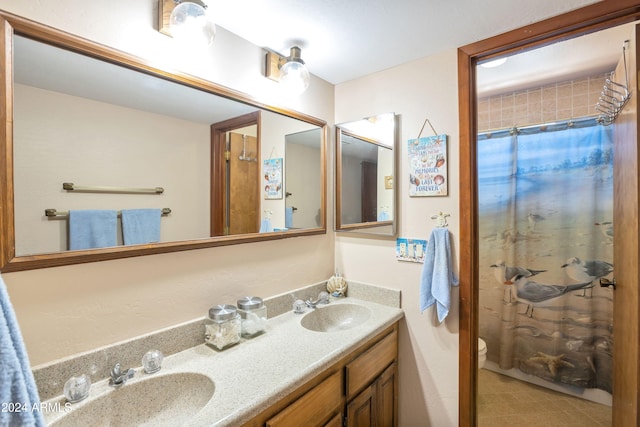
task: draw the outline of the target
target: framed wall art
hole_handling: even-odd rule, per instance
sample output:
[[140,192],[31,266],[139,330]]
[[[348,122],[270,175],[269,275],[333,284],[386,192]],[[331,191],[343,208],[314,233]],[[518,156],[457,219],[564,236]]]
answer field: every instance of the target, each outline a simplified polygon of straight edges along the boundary
[[448,139],[447,135],[441,135],[422,137],[408,140],[409,180],[410,183],[409,190],[409,196],[444,196],[448,195],[447,152],[447,143]]

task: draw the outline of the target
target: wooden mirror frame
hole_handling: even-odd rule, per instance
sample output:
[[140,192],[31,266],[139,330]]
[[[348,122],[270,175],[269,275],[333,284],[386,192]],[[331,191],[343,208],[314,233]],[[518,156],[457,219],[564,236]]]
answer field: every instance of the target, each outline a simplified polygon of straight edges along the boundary
[[[393,121],[394,125],[393,134],[393,146],[386,145],[371,138],[356,134],[348,128],[348,124],[357,122],[358,121],[344,123],[335,125],[335,195],[334,230],[337,232],[350,232],[352,236],[364,235],[368,237],[391,238],[396,238],[398,227],[398,202],[399,194],[397,190],[397,177],[399,161],[399,115],[391,112],[376,115],[393,114]],[[392,160],[392,166],[391,183],[393,191],[392,199],[393,205],[393,216],[391,220],[387,220],[355,223],[343,223],[342,219],[343,195],[343,181],[342,134],[357,138],[376,146],[391,149],[393,153]],[[386,230],[379,232],[376,230]],[[385,232],[388,228],[389,232]]]
[[477,137],[477,111],[475,67],[479,60],[533,48],[582,35],[640,19],[640,3],[636,0],[617,0],[600,2],[528,26],[459,48],[458,53],[459,106],[460,122],[460,311],[459,356],[459,426],[477,426],[477,397],[478,379],[477,374],[478,312],[479,250],[478,216],[477,155],[476,149]]
[[[147,255],[287,238],[292,237],[326,234],[326,160],[327,126],[325,121],[305,114],[264,104],[238,91],[190,75],[165,71],[152,66],[146,61],[137,57],[15,15],[0,11],[0,99],[2,103],[0,110],[0,271],[7,272],[68,265]],[[24,36],[48,44],[105,61],[219,96],[239,101],[249,105],[306,122],[321,128],[321,187],[320,191],[321,227],[291,231],[216,237],[181,241],[77,251],[69,251],[15,257],[15,246],[13,160],[13,34]]]

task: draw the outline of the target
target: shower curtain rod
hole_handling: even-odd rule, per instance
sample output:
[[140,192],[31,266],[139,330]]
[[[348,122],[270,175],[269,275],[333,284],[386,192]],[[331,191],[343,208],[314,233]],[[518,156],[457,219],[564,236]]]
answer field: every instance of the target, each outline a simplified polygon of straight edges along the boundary
[[478,140],[489,139],[493,137],[503,137],[503,136],[523,133],[527,134],[531,134],[539,132],[554,131],[562,130],[573,127],[586,127],[598,125],[598,115],[588,116],[572,119],[568,119],[524,126],[520,126],[484,131],[478,133]]

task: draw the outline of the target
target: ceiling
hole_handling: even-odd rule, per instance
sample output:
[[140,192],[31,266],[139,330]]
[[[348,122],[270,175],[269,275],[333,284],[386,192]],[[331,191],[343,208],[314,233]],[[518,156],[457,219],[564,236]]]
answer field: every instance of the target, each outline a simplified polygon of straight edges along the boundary
[[633,23],[611,28],[590,34],[509,56],[503,65],[493,68],[477,67],[477,88],[478,96],[483,97],[554,83],[611,72],[622,56],[624,41],[631,37]]
[[302,56],[311,73],[333,84],[338,84],[421,58],[468,44],[597,2],[597,0],[404,0],[237,0],[231,1],[205,0],[216,24],[255,44],[287,55],[292,44],[302,47]]

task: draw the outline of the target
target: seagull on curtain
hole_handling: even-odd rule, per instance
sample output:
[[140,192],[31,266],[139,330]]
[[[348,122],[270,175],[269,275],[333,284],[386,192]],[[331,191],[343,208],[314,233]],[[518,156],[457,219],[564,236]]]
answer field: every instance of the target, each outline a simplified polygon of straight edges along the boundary
[[591,281],[575,284],[566,285],[544,284],[533,281],[526,277],[516,276],[514,280],[516,288],[517,299],[528,304],[526,313],[529,317],[533,317],[533,311],[535,306],[544,306],[549,300],[554,299],[573,291],[588,288],[593,286]]
[[494,269],[494,276],[499,283],[504,284],[514,284],[513,279],[517,276],[524,277],[528,277],[536,275],[548,270],[535,270],[527,268],[516,266],[507,266],[503,260],[499,260],[494,264],[489,267]]
[[[583,282],[589,281],[590,282],[604,277],[613,272],[613,264],[605,261],[597,260],[582,260],[576,256],[568,259],[566,263],[561,266],[561,268],[565,268],[566,274],[572,279],[576,281]],[[584,291],[582,296],[586,296]]]

